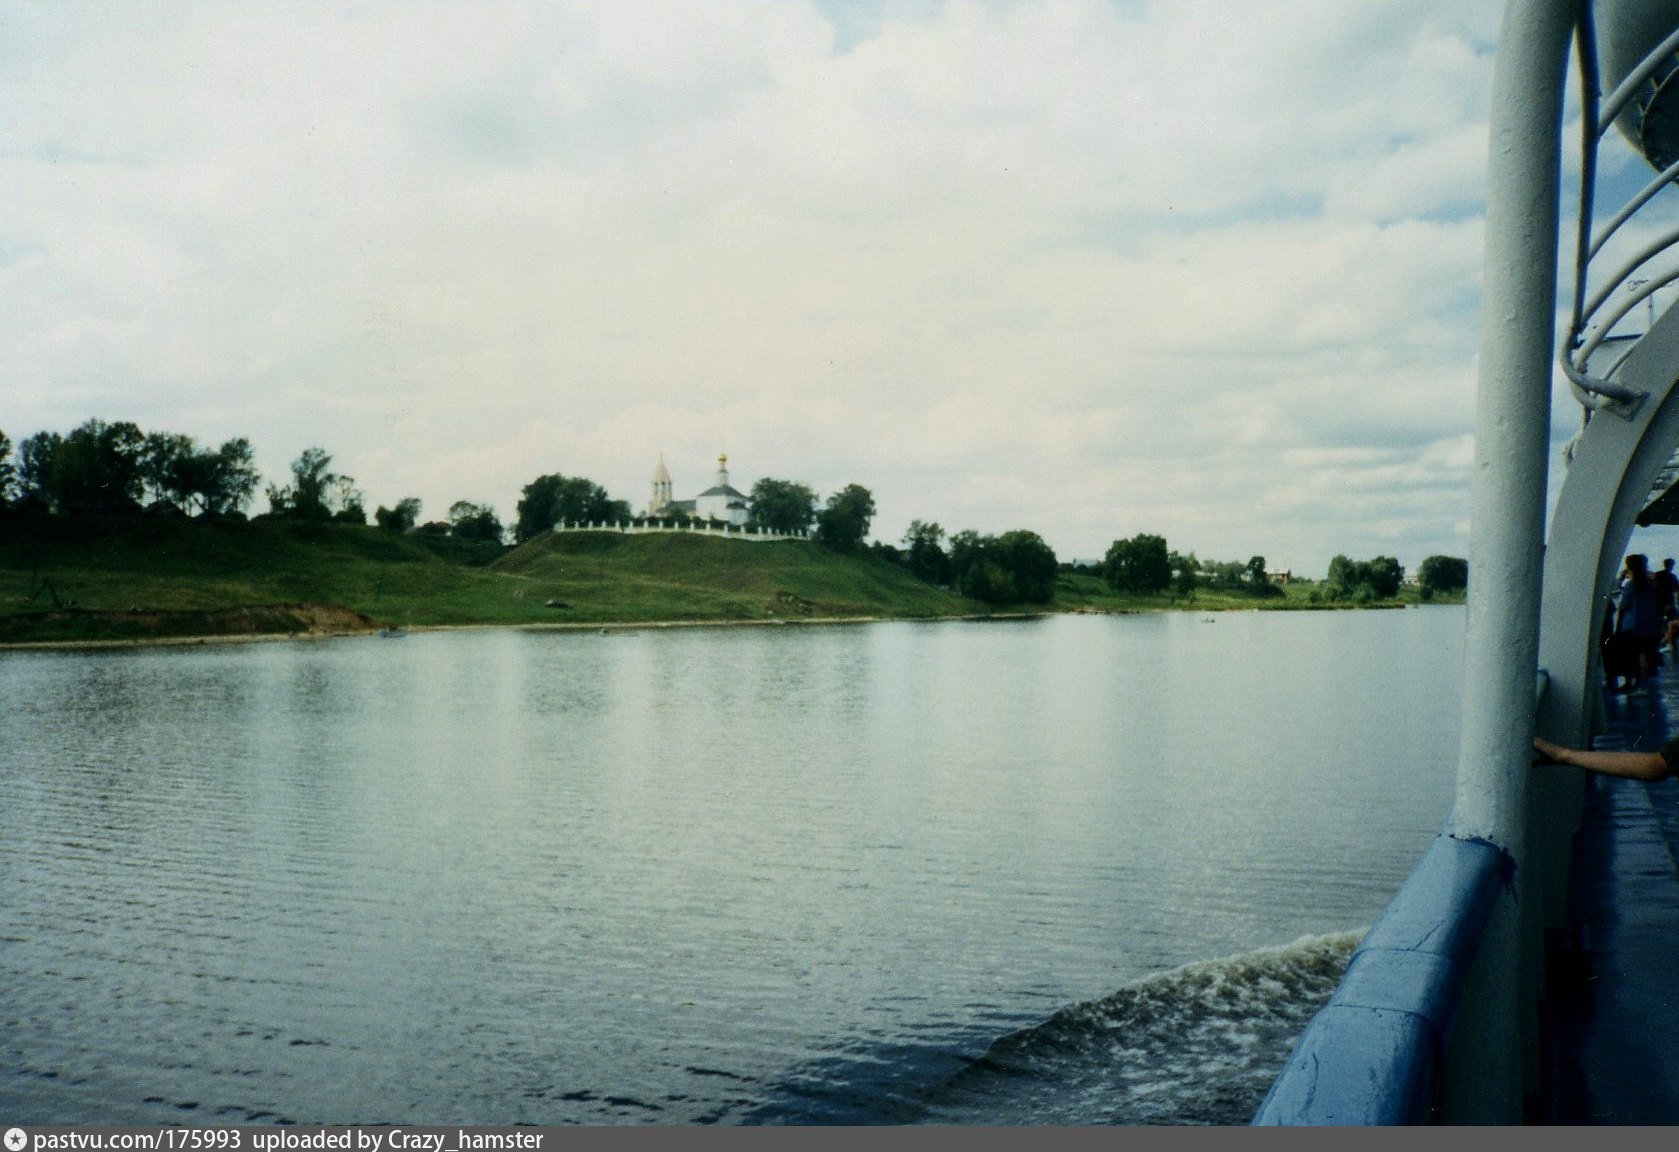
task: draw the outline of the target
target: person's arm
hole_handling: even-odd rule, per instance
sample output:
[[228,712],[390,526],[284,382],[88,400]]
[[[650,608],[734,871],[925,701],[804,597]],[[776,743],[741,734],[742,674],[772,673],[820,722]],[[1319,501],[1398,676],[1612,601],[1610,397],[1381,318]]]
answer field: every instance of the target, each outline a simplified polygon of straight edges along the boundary
[[1675,773],[1659,752],[1639,752],[1584,750],[1570,749],[1535,736],[1533,743],[1534,749],[1551,761],[1607,775],[1653,781],[1659,781]]

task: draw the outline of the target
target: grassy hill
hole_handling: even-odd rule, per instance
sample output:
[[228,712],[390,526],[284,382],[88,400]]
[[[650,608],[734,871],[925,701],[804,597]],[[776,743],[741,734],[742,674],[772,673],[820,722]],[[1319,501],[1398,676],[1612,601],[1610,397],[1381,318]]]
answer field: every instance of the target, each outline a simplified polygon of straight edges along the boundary
[[843,557],[805,541],[750,543],[683,534],[650,537],[587,532],[543,537],[511,550],[387,532],[365,526],[264,521],[245,523],[175,519],[12,516],[0,521],[0,643],[256,632],[336,631],[387,626],[590,624],[680,620],[725,621],[875,616],[930,617],[969,614],[984,608],[919,582],[906,572],[875,557]]
[[[200,636],[364,631],[382,627],[474,625],[581,625],[886,617],[932,618],[989,613],[988,607],[922,583],[902,568],[872,555],[843,556],[806,541],[745,542],[691,534],[568,533],[541,537],[513,549],[348,525],[261,520],[247,523],[140,517],[52,517],[0,513],[0,644]],[[1270,600],[1202,588],[1191,598],[1116,595],[1094,576],[1063,571],[1052,611],[1118,612],[1339,607],[1302,582]]]

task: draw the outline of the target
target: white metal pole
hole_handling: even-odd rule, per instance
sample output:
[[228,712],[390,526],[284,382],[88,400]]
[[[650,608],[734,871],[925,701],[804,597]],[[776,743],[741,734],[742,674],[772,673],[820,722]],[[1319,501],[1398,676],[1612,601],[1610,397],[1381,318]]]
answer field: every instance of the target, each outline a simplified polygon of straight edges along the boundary
[[[1466,995],[1447,1092],[1451,1120],[1518,1124],[1522,1118],[1523,959],[1519,952],[1519,906],[1527,778],[1530,770],[1542,563],[1556,288],[1561,116],[1570,45],[1580,0],[1510,0],[1505,11],[1493,76],[1471,544],[1458,782],[1450,828],[1453,836],[1485,838],[1507,851],[1517,863],[1516,887],[1495,905]],[[1453,1091],[1452,1081],[1474,1084],[1472,1091]]]

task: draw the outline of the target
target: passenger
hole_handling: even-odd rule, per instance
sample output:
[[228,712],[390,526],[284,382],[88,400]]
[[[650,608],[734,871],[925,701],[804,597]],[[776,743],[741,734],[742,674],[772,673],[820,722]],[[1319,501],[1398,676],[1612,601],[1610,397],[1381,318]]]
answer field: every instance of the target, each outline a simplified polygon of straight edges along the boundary
[[[1611,651],[1606,651],[1606,671],[1612,692],[1641,690],[1642,681],[1653,675],[1659,658],[1658,649],[1664,635],[1665,624],[1657,584],[1648,571],[1647,557],[1642,554],[1627,555],[1623,578],[1617,598],[1615,634],[1611,639]],[[1617,684],[1617,679],[1626,681],[1624,689]]]
[[1652,579],[1657,587],[1665,622],[1662,644],[1678,655],[1679,647],[1674,646],[1679,634],[1679,574],[1675,574],[1675,559],[1666,557],[1661,571],[1653,575]]
[[1653,782],[1679,775],[1679,739],[1672,740],[1655,752],[1581,750],[1568,748],[1535,736],[1532,747],[1545,758],[1542,762],[1568,765],[1601,774]]

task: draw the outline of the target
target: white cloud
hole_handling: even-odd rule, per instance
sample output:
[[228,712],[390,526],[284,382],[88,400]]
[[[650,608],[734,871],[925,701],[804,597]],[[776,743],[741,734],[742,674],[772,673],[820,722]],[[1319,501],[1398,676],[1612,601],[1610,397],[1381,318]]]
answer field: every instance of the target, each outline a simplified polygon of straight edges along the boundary
[[913,516],[983,530],[1035,527],[1064,555],[1097,555],[1114,536],[1156,530],[1185,550],[1320,569],[1332,554],[1396,550],[1411,563],[1460,539],[1468,476],[1439,452],[1469,431],[1480,242],[1479,195],[1494,12],[1453,3],[969,3],[882,5],[834,24],[823,6],[791,2],[43,5],[1,0],[0,236],[0,426],[14,437],[100,415],[214,439],[248,434],[271,477],[306,445],[324,445],[377,503],[420,494],[430,516],[467,497],[510,513],[523,483],[549,470],[589,475],[639,505],[660,449],[682,486],[704,481],[725,446],[739,482],[777,474],[829,491],[854,480],[875,490],[880,537],[895,538]]

